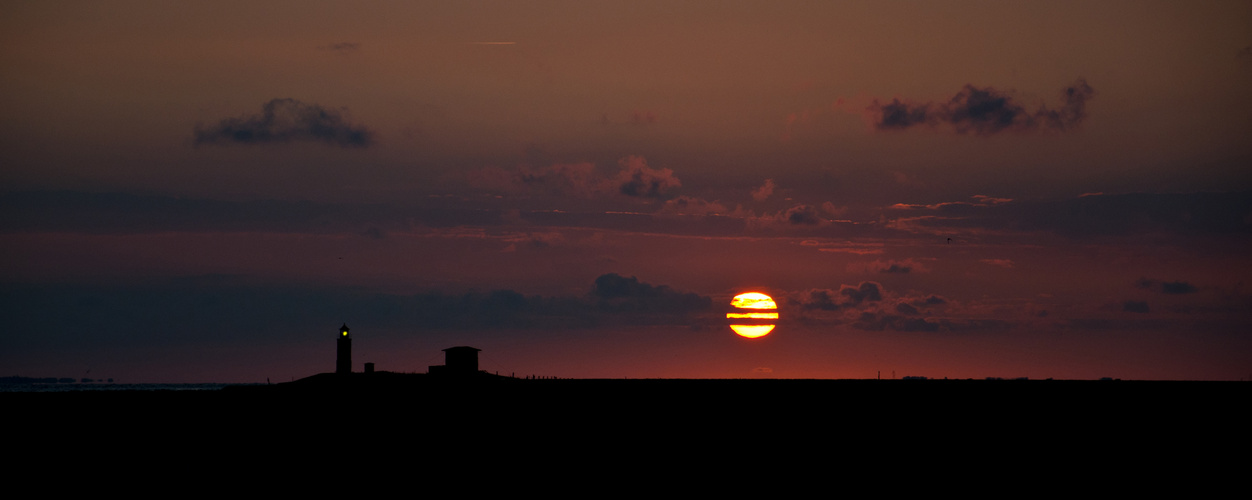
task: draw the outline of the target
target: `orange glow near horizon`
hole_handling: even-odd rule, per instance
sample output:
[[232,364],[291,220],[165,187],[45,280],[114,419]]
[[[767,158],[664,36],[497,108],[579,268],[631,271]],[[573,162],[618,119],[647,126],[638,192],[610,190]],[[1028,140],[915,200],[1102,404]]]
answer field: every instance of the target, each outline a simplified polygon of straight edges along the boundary
[[746,338],[758,338],[769,334],[775,327],[775,325],[730,325],[730,328],[737,334]]

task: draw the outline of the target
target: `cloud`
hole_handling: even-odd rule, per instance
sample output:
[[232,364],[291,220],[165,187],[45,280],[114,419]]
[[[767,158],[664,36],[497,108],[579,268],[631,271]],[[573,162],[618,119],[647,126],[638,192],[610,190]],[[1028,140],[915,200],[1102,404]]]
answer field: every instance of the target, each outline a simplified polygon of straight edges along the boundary
[[773,179],[766,179],[763,185],[751,192],[751,195],[754,200],[758,202],[764,201],[772,195],[776,187]]
[[340,42],[336,43],[317,47],[320,50],[335,51],[333,52],[345,53],[354,52],[360,49],[361,45],[360,43],[350,42]]
[[830,202],[824,202],[821,207],[822,211],[828,215],[834,217],[843,215],[847,212],[848,208],[845,206],[837,206]]
[[962,134],[969,133],[985,136],[1005,131],[1030,132],[1040,130],[1051,130],[1062,131],[1074,128],[1086,118],[1086,104],[1096,93],[1083,78],[1061,90],[1062,105],[1052,108],[1042,105],[1034,112],[1029,111],[1012,97],[991,87],[981,88],[967,85],[946,103],[916,103],[894,99],[890,103],[883,104],[876,100],[867,108],[875,128],[879,130],[902,130],[921,125],[932,126],[943,124],[951,125],[955,131]]
[[664,213],[682,215],[713,215],[726,213],[728,208],[716,201],[711,202],[703,199],[685,196],[680,196],[667,201],[660,211],[660,213]]
[[980,262],[990,265],[1004,268],[1009,269],[1014,267],[1013,261],[1009,259],[980,259]]
[[1187,294],[1194,293],[1198,290],[1196,287],[1186,282],[1177,281],[1175,282],[1165,282],[1161,283],[1162,292],[1166,294]]
[[915,306],[909,304],[905,302],[901,302],[896,304],[896,311],[902,314],[911,315],[916,315],[920,313],[920,310]]
[[345,287],[258,286],[245,283],[246,279],[221,275],[174,279],[146,285],[90,285],[56,284],[34,285],[0,283],[0,309],[15,329],[32,333],[17,340],[26,346],[56,349],[72,344],[91,349],[127,346],[221,345],[240,342],[256,345],[256,331],[268,332],[265,341],[299,340],[309,331],[332,330],[345,320],[356,328],[358,322],[368,322],[370,329],[415,332],[470,329],[590,328],[608,324],[693,324],[700,321],[698,314],[711,308],[711,298],[634,281],[623,287],[607,283],[610,297],[525,295],[508,289],[459,293],[430,292],[413,294],[376,293]]
[[647,197],[654,198],[659,196],[667,190],[681,186],[681,182],[673,175],[673,171],[665,168],[655,169],[648,167],[645,158],[638,156],[631,156],[621,159],[618,164],[624,169],[617,175],[618,191],[624,195],[634,197]]
[[1123,305],[1123,311],[1137,313],[1149,313],[1149,306],[1147,302],[1141,301],[1126,301]]
[[951,303],[938,295],[903,297],[887,293],[877,282],[862,282],[855,286],[843,284],[837,292],[827,289],[814,289],[790,295],[787,305],[800,308],[805,314],[800,314],[802,321],[843,324],[862,330],[879,331],[887,330],[927,332],[995,328],[1002,328],[1009,324],[1005,320],[938,317],[941,313],[949,312]]
[[875,282],[870,282],[861,282],[858,286],[843,285],[840,290],[839,294],[848,298],[850,304],[856,305],[865,302],[876,302],[882,300],[881,285]]
[[806,310],[836,311],[847,308],[854,308],[860,305],[883,301],[883,295],[879,283],[866,281],[855,286],[843,284],[838,291],[827,289],[812,289],[792,296],[789,303]]
[[917,299],[911,301],[911,305],[922,308],[945,305],[949,303],[944,297],[935,295],[930,295],[926,297]]
[[794,225],[818,225],[824,221],[817,208],[810,205],[799,205],[787,210],[782,215],[782,220]]
[[904,129],[923,124],[932,125],[939,121],[938,113],[932,110],[933,105],[929,103],[921,104],[914,104],[902,102],[898,99],[894,99],[889,103],[880,105],[876,99],[868,109],[879,117],[874,124],[879,130]]
[[315,104],[307,104],[294,99],[273,99],[263,105],[261,114],[225,119],[211,127],[195,126],[195,144],[264,144],[298,142],[319,142],[335,146],[363,148],[372,145],[374,134],[367,128],[347,123],[338,113]]
[[712,307],[712,298],[696,294],[679,292],[663,285],[657,286],[642,282],[633,276],[628,278],[614,273],[603,274],[595,280],[590,296],[597,300],[601,309],[619,312],[642,312],[681,313],[706,310]]
[[809,291],[797,298],[792,298],[792,303],[806,310],[817,310],[834,311],[840,309],[840,305],[835,300],[837,296],[836,292],[828,289],[814,289]]
[[[745,217],[748,227],[755,229],[766,229],[780,231],[792,231],[803,232],[820,228],[832,228],[832,221],[824,217],[821,209],[815,206],[806,204],[801,204],[771,214],[767,212],[759,216],[755,216],[752,212],[740,212],[731,214]],[[863,230],[865,227],[857,227],[854,223],[846,221],[838,221],[834,223],[839,226],[835,229],[844,229]]]
[[656,169],[649,167],[645,159],[639,156],[627,156],[618,162],[619,170],[614,173],[606,173],[597,169],[595,164],[588,162],[552,165],[541,167],[521,166],[514,169],[491,167],[475,170],[465,175],[471,187],[497,192],[559,195],[586,198],[608,195],[619,195],[636,198],[659,198],[682,184],[671,169],[666,168]]
[[886,260],[888,261],[877,260],[865,263],[852,263],[847,266],[847,271],[852,272],[894,274],[907,274],[913,272],[925,273],[930,271],[924,265],[916,260],[910,258],[901,260]]
[[925,332],[938,332],[943,324],[930,321],[924,318],[913,318],[897,315],[874,312],[863,312],[857,320],[851,325],[859,329],[873,331],[892,330],[910,332],[920,331]]
[[521,184],[528,191],[536,191],[557,194],[570,195],[587,198],[592,196],[602,188],[598,185],[603,181],[597,178],[594,164],[585,162],[572,164],[556,164],[545,167],[533,168],[523,167],[514,172],[498,171],[511,180]]
[[909,273],[911,271],[911,267],[907,266],[899,265],[895,263],[891,263],[889,267],[885,267],[879,270],[880,273],[905,274]]
[[1175,295],[1181,295],[1195,293],[1199,290],[1192,284],[1182,281],[1164,282],[1143,278],[1138,281],[1135,286],[1138,288],[1151,290],[1166,294]]
[[966,207],[989,207],[1013,202],[1014,200],[1010,198],[1001,198],[982,195],[973,195],[974,202],[963,201],[949,202],[944,202],[927,205],[896,203],[888,208],[895,210],[922,210],[951,211]]

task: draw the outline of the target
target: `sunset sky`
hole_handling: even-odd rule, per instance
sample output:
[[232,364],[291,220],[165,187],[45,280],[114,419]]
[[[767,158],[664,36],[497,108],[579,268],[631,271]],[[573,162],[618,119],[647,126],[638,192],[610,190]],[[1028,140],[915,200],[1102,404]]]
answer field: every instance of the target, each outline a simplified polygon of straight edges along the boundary
[[[519,376],[745,378],[998,377],[1247,380],[1252,368],[1252,2],[1044,1],[584,1],[302,2],[13,1],[0,4],[0,294],[0,376],[108,377],[129,382],[277,382],[332,370],[338,326],[352,327],[356,369],[371,361],[381,370],[423,372],[456,344],[481,348],[481,368]],[[779,304],[779,327],[762,339],[740,339],[725,323],[731,297],[747,290],[768,293]]]

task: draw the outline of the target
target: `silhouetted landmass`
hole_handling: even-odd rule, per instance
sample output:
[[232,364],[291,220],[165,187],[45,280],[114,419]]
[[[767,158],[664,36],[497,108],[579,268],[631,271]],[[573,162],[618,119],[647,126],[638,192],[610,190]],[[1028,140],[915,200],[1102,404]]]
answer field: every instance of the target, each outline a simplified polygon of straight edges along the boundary
[[[502,474],[525,475],[524,482],[506,481],[508,488],[536,487],[554,477],[594,477],[619,483],[639,481],[638,474],[703,481],[707,463],[762,481],[775,478],[764,471],[781,469],[825,482],[832,473],[854,484],[892,485],[899,482],[930,490],[942,481],[1012,477],[1035,484],[1070,483],[1119,467],[1219,461],[1213,447],[1236,447],[1247,439],[1245,402],[1252,382],[982,380],[799,380],[533,379],[478,375],[463,377],[377,372],[321,375],[274,385],[231,386],[219,391],[78,392],[49,395],[7,395],[11,429],[56,430],[56,436],[83,450],[135,450],[169,468],[208,470],[247,459],[278,464],[325,460],[328,475],[372,485],[412,484],[414,470],[433,480],[449,478],[491,482]],[[236,476],[271,475],[279,469],[238,470],[224,476],[229,485]],[[46,460],[65,447],[18,448]],[[741,488],[737,479],[721,487]]]
[[73,378],[64,377],[60,378],[52,377],[34,377],[12,376],[0,377],[0,384],[67,384],[76,382],[77,380]]
[[526,408],[552,412],[629,407],[659,411],[716,415],[725,412],[735,415],[749,407],[769,408],[768,412],[807,415],[837,410],[902,424],[919,421],[942,422],[962,416],[984,419],[993,417],[1002,425],[1055,420],[1054,425],[1097,415],[1127,417],[1157,413],[1162,405],[1199,409],[1228,406],[1250,394],[1252,382],[998,379],[955,380],[915,377],[905,380],[734,379],[603,379],[517,378],[478,372],[473,376],[451,376],[380,372],[341,374],[324,373],[296,381],[271,385],[229,386],[222,392],[244,396],[324,397],[362,400],[384,408],[395,402],[424,398],[469,409],[499,408],[505,413]]

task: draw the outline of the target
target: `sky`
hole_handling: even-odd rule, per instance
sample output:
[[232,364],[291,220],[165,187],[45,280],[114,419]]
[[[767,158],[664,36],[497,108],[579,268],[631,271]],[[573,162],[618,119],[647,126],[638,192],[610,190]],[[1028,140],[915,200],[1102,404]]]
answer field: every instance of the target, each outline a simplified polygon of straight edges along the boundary
[[[123,382],[280,382],[332,370],[338,327],[351,326],[356,367],[419,373],[443,361],[441,349],[464,344],[482,349],[480,367],[503,374],[591,378],[1003,378],[1247,380],[1252,377],[1252,53],[1252,2],[820,1],[497,1],[4,2],[0,13],[0,314],[0,375],[112,378]],[[777,329],[758,340],[737,337],[724,318],[734,294],[769,293],[780,306]]]

